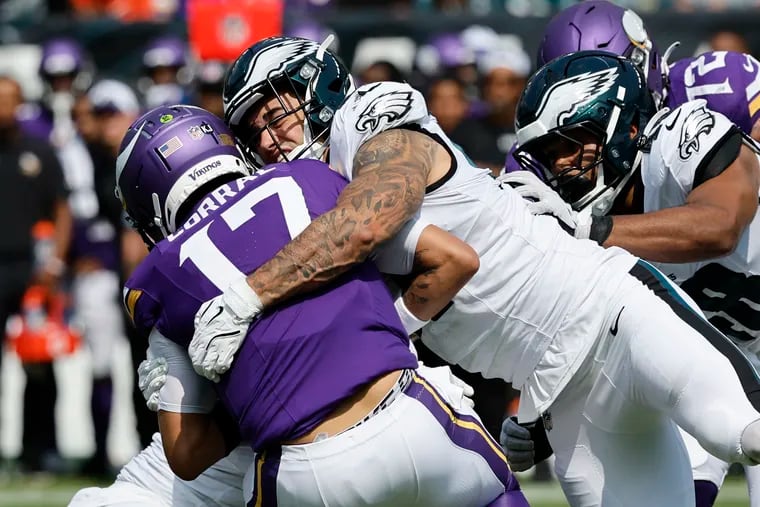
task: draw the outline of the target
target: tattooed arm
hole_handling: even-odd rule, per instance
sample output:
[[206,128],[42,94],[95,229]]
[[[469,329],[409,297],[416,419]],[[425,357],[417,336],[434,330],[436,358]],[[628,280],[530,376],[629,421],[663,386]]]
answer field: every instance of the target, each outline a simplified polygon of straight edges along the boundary
[[317,218],[299,235],[270,260],[248,276],[248,283],[258,295],[264,307],[281,302],[297,294],[311,290],[333,279],[348,270],[351,266],[364,260],[379,245],[393,236],[420,208],[429,176],[440,171],[441,166],[449,167],[450,159],[442,146],[423,134],[405,129],[393,129],[379,134],[362,145],[357,152],[354,160],[353,179],[342,191],[334,208]]
[[[233,280],[223,294],[202,304],[195,317],[195,332],[187,350],[196,372],[215,382],[228,370],[252,320],[265,308],[321,286],[345,272],[352,266],[363,261],[380,245],[391,238],[416,214],[422,203],[426,185],[447,171],[451,163],[450,155],[443,147],[423,134],[403,129],[393,129],[377,135],[363,144],[356,153],[353,164],[353,181],[345,187],[339,196],[335,207],[317,218],[270,260],[247,277]],[[396,307],[407,329],[421,327],[433,308],[441,309],[440,299],[430,300],[434,285],[428,281],[437,275],[432,271],[423,276],[407,296],[410,305],[425,314],[421,318],[410,311],[403,299],[396,300]]]

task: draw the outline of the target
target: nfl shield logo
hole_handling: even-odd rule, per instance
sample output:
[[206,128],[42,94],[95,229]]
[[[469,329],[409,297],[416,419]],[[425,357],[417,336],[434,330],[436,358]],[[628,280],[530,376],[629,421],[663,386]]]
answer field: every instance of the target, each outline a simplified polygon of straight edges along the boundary
[[188,133],[190,137],[194,140],[200,140],[205,135],[201,128],[198,126],[193,126],[188,129]]

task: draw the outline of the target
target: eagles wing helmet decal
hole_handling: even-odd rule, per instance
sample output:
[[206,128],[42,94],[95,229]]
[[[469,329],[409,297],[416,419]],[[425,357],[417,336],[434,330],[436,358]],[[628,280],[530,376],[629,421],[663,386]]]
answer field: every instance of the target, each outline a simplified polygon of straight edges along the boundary
[[551,86],[543,98],[538,110],[537,121],[549,129],[561,126],[565,120],[571,118],[580,107],[590,102],[610,90],[618,74],[618,69],[614,67],[594,72],[587,72],[558,82]]
[[381,125],[383,118],[389,124],[403,117],[411,110],[412,96],[411,92],[394,91],[376,97],[365,109],[360,115],[356,124],[356,129],[361,132],[378,130]]
[[293,59],[308,52],[315,51],[319,46],[315,42],[306,40],[287,40],[282,43],[266,48],[253,58],[248,67],[246,76],[246,80],[250,80],[255,69],[263,69],[266,73],[255,77],[254,81],[259,82],[263,81],[271,75],[275,75],[283,72],[286,66],[292,63]]
[[712,113],[703,106],[700,107],[690,112],[684,120],[681,129],[679,144],[679,155],[681,159],[686,160],[696,151],[699,151],[699,136],[702,134],[709,134],[715,125],[715,119]]
[[[319,46],[315,42],[306,40],[286,40],[266,48],[254,56],[248,64],[244,79],[246,83],[256,83],[256,86],[241,86],[234,96],[230,98],[228,108],[232,110],[240,107],[256,96],[261,96],[260,88],[266,83],[267,78],[276,76],[284,71],[287,66],[296,58],[317,50]],[[232,115],[232,120],[239,121],[240,111]]]

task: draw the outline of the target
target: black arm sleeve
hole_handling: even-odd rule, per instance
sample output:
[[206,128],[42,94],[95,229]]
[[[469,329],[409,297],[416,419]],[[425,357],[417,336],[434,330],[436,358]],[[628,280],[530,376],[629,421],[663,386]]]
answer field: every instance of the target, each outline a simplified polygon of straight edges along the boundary
[[701,161],[696,171],[692,188],[695,188],[710,179],[722,173],[738,157],[744,136],[737,126],[733,126],[726,134]]

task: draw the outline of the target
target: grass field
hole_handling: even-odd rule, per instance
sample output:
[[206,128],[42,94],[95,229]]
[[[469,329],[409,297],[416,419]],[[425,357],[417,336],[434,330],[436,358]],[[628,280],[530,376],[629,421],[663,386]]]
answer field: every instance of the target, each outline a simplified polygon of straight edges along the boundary
[[[93,483],[81,480],[54,478],[19,479],[18,481],[0,484],[0,507],[61,507],[66,506],[69,500],[78,489],[92,485]],[[522,481],[523,488],[533,507],[557,507],[566,506],[561,492],[556,482],[542,483]],[[745,481],[739,478],[731,478],[724,484],[715,507],[746,507],[749,505]]]

